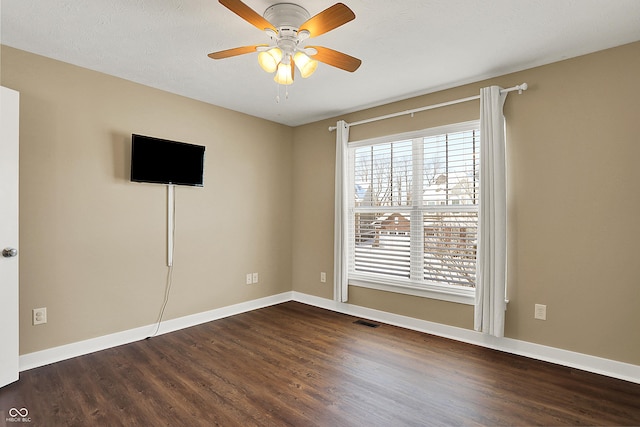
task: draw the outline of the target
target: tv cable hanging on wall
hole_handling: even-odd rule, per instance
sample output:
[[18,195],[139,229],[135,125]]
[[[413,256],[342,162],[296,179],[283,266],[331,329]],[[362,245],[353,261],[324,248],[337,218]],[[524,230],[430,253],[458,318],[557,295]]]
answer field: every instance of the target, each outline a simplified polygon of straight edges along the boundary
[[157,335],[168,302],[172,284],[173,268],[173,262],[175,235],[175,186],[170,184],[167,187],[167,264],[168,268],[164,299],[160,311],[154,332],[146,339],[148,339]]

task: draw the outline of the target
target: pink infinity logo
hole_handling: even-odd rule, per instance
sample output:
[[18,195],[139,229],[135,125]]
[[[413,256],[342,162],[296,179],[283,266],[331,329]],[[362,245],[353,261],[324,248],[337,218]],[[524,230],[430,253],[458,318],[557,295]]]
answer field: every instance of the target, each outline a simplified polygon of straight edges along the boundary
[[8,413],[10,417],[27,417],[28,413],[28,412],[27,408],[22,407],[21,409],[11,408]]

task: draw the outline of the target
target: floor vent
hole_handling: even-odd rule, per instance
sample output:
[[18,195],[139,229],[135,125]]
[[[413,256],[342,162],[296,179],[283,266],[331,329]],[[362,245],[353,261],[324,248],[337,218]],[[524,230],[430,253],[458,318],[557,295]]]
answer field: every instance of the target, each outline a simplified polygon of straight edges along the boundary
[[352,323],[354,323],[359,325],[368,326],[366,327],[376,328],[380,326],[379,324],[378,324],[363,320],[358,320]]

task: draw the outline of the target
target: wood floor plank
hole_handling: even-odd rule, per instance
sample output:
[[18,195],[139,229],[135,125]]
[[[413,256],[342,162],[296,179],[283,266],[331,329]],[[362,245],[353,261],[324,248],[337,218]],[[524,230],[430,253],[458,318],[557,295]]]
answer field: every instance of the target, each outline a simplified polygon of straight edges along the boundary
[[19,381],[0,389],[0,425],[16,425],[6,420],[10,408],[28,408],[32,426],[345,426],[417,426],[444,425],[477,426],[512,425],[640,425],[640,385],[383,324],[375,328],[354,324],[356,318],[295,302],[288,302],[23,372]]

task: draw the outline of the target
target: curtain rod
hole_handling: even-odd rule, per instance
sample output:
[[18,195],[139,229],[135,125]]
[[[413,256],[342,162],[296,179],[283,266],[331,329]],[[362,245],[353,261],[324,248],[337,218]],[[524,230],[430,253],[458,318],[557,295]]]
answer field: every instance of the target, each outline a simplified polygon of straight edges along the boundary
[[[347,123],[348,127],[354,126],[396,117],[409,114],[413,115],[414,113],[423,111],[447,106],[470,101],[480,99],[480,94],[475,96],[469,97],[432,105],[390,114],[354,122],[352,123]],[[528,89],[528,83],[524,83],[513,87],[505,89],[503,89],[499,92],[504,93],[512,92],[517,90],[519,94]],[[331,126],[328,128],[330,132],[336,130],[337,126]]]

